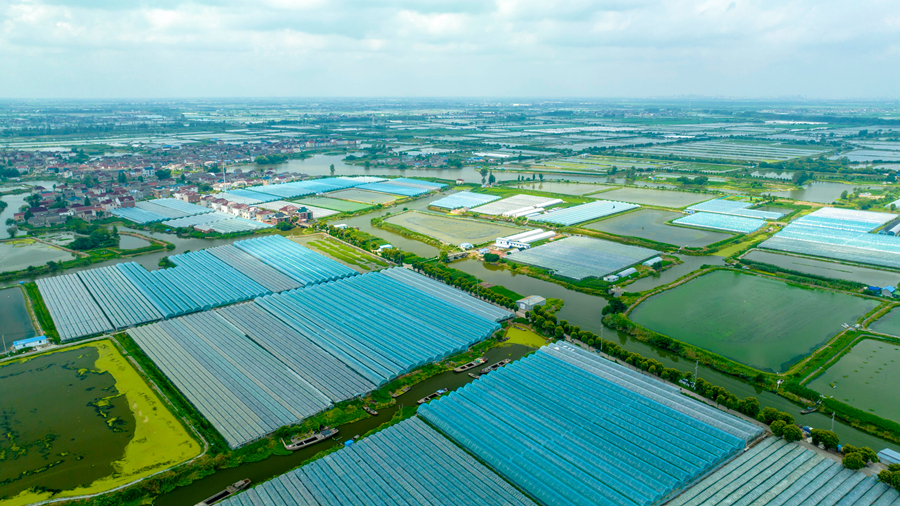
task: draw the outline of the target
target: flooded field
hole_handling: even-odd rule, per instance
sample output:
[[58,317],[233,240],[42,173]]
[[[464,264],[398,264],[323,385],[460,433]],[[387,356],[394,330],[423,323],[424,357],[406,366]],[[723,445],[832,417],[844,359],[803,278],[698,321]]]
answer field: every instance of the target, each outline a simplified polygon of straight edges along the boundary
[[[29,315],[23,290],[17,287],[0,290],[0,332],[7,347],[11,346],[13,341],[37,336]],[[0,395],[3,395],[2,390],[0,390]]]
[[822,374],[807,385],[820,393],[881,417],[900,422],[900,390],[896,389],[900,381],[900,345],[875,339],[864,339],[856,344],[851,351],[842,357]]
[[153,244],[149,241],[136,237],[128,235],[121,235],[120,238],[119,248],[123,250],[129,250],[142,248]]
[[0,243],[0,272],[18,271],[33,266],[39,266],[51,261],[58,262],[73,259],[75,255],[55,247],[30,239],[21,238],[11,241]]
[[[857,186],[839,183],[827,182],[820,182],[816,181],[809,184],[803,188],[794,190],[769,192],[772,196],[785,197],[800,201],[805,201],[830,204],[840,197],[841,193],[845,191],[852,193]],[[867,186],[862,186],[862,188],[874,188]]]
[[599,185],[580,183],[568,183],[556,181],[541,182],[530,182],[518,184],[514,186],[527,190],[562,194],[567,195],[582,195],[612,188],[612,186],[606,185]]
[[25,504],[54,497],[65,497],[104,491],[153,473],[199,454],[201,446],[188,436],[185,430],[109,341],[97,341],[82,346],[6,363],[0,366],[0,411],[0,429],[4,436],[0,441],[0,499],[14,497],[13,504]]
[[503,225],[460,218],[456,218],[413,211],[392,216],[385,220],[389,223],[404,227],[412,231],[432,237],[446,243],[457,245],[466,242],[476,245],[491,241],[499,237],[520,233],[525,230]]
[[625,291],[630,292],[641,292],[653,289],[677,280],[677,279],[699,269],[704,265],[714,266],[719,265],[724,265],[724,257],[714,255],[703,256],[675,255],[683,262],[667,269],[657,275],[653,275],[639,279],[624,286]]
[[585,225],[584,228],[601,231],[622,236],[643,238],[677,246],[702,247],[732,237],[730,234],[668,225],[667,221],[683,216],[679,213],[652,209],[642,209],[637,211]]
[[858,282],[872,286],[898,286],[900,282],[900,273],[891,271],[848,265],[825,261],[791,256],[759,250],[753,250],[743,257],[753,261],[760,262],[795,271],[831,278]]
[[869,324],[868,328],[875,332],[896,336],[900,337],[900,309],[895,308],[874,322]]
[[782,282],[730,271],[715,271],[648,299],[632,312],[631,319],[649,329],[727,357],[760,370],[782,372],[842,330],[842,323],[851,324],[868,311],[877,306],[877,301],[827,291],[793,287]]
[[672,208],[680,208],[711,199],[716,197],[716,195],[674,191],[659,190],[636,188],[623,188],[590,196],[596,198],[621,201],[647,205],[651,205]]

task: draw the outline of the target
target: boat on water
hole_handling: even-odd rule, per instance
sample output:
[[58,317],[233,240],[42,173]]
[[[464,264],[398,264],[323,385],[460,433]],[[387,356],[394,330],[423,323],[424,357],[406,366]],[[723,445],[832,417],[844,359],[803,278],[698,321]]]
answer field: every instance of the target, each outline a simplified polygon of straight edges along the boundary
[[439,397],[448,391],[447,389],[440,389],[434,393],[427,396],[423,398],[418,400],[416,403],[420,405],[428,402],[438,397]]
[[235,494],[248,487],[251,482],[249,479],[244,479],[226,487],[226,489],[212,496],[197,504],[196,506],[209,506],[221,501],[234,494]]
[[818,406],[812,406],[803,409],[799,412],[804,415],[812,413],[817,411],[818,410]]
[[464,372],[483,364],[487,361],[484,357],[480,357],[468,363],[462,365],[458,367],[454,368],[454,372],[459,373]]
[[409,391],[411,387],[410,386],[406,386],[394,392],[391,392],[390,395],[392,398],[396,398],[404,394]]
[[378,415],[378,411],[374,409],[367,405],[363,406],[363,408],[366,412],[373,416],[377,416]]
[[474,379],[476,379],[480,378],[480,374],[470,372],[470,373],[467,374]]
[[505,359],[486,368],[481,369],[481,374],[486,374],[490,372],[498,369],[510,363],[512,361],[509,359]]
[[338,434],[339,429],[327,427],[320,432],[304,438],[300,438],[296,436],[292,438],[290,443],[285,443],[283,439],[282,440],[285,449],[293,451],[299,450],[330,438]]

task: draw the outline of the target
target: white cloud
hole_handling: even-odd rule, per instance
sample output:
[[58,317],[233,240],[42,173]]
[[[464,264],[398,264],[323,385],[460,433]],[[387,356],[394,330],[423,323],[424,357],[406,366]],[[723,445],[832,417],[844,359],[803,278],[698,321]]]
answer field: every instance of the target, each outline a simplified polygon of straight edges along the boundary
[[539,0],[455,1],[369,0],[159,0],[151,7],[111,0],[0,0],[0,62],[7,71],[0,81],[0,97],[46,97],[209,96],[354,95],[358,96],[439,95],[617,96],[695,94],[751,96],[802,95],[813,97],[896,97],[900,13],[893,2],[882,0],[667,0],[574,0],[562,3]]

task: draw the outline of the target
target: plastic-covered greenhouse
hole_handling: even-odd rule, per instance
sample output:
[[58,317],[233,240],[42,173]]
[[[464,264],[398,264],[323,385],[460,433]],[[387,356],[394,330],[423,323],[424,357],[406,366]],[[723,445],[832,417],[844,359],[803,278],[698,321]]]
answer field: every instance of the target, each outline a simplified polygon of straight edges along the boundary
[[719,199],[704,202],[688,207],[689,210],[754,218],[770,220],[776,220],[785,214],[781,212],[765,211],[749,209],[754,203],[739,201]]
[[[496,323],[413,288],[379,272],[375,272],[260,298],[255,302],[330,353],[336,356],[372,383],[379,385],[425,364],[440,360],[490,336],[500,326]],[[352,302],[352,311],[344,310],[348,300]]]
[[175,228],[186,227],[192,227],[196,225],[201,225],[226,220],[230,220],[235,218],[234,215],[216,211],[210,213],[184,217],[163,221],[162,224],[166,226]]
[[531,221],[550,223],[565,226],[569,226],[607,216],[619,213],[633,209],[640,208],[639,205],[623,202],[603,200],[599,200],[594,202],[583,204],[568,208],[553,211],[532,217]]
[[432,189],[421,187],[396,184],[388,180],[387,182],[371,183],[358,186],[359,189],[404,196],[418,196],[432,191]]
[[449,209],[470,208],[485,204],[500,199],[500,197],[495,195],[482,194],[463,191],[431,202],[429,205],[440,208]]
[[300,283],[283,273],[264,263],[259,259],[232,245],[226,245],[205,250],[225,263],[244,274],[264,287],[271,292],[275,293],[301,287]]
[[136,207],[132,207],[130,208],[124,208],[112,209],[110,213],[118,217],[140,224],[159,222],[172,219],[168,216],[160,214]]
[[509,212],[521,209],[530,208],[541,208],[562,203],[562,199],[544,197],[525,194],[519,194],[500,200],[491,202],[472,209],[472,211],[480,214],[491,215],[502,215]]
[[77,274],[114,327],[118,329],[161,319],[163,316],[152,302],[146,298],[138,288],[118,269],[114,265],[82,271]]
[[511,318],[515,315],[507,310],[475,298],[464,292],[446,284],[416,273],[408,269],[400,267],[395,267],[380,271],[381,273],[421,291],[450,303],[458,306],[470,312],[498,322]]
[[234,246],[254,256],[269,265],[305,285],[319,283],[356,275],[356,271],[323,256],[282,236],[276,235],[234,242]]
[[601,277],[656,256],[659,252],[651,249],[621,244],[605,240],[582,237],[568,237],[509,255],[505,260],[528,265],[532,265],[550,270],[558,275],[578,280],[590,277]]
[[715,506],[723,504],[742,504],[758,506],[820,505],[861,506],[900,506],[900,494],[874,477],[844,468],[841,463],[793,443],[787,443],[780,439],[768,438],[683,493],[668,504],[672,506]]
[[338,451],[225,500],[223,506],[309,506],[332,505],[430,506],[460,505],[513,506],[529,506],[535,504],[499,477],[417,418],[410,418],[347,446]]
[[876,234],[870,232],[893,218],[892,214],[828,208],[823,208],[796,220],[759,246],[769,249],[889,267],[900,268],[900,237],[890,235]]
[[266,194],[240,189],[235,189],[216,195],[219,197],[238,204],[256,205],[257,203],[279,200],[279,198],[273,195]]
[[766,225],[765,220],[740,216],[702,212],[697,212],[672,221],[675,224],[739,233],[748,234],[760,229]]
[[[706,422],[717,418],[705,417],[697,418],[595,374],[591,368],[609,366],[602,371],[608,374],[619,372],[626,376],[633,372],[566,343],[546,347],[531,355],[483,377],[479,380],[419,408],[419,415],[513,483],[545,504],[566,505],[584,504],[651,505],[663,500],[744,449],[746,440]],[[727,426],[743,426],[746,433],[761,434],[762,429],[736,419]],[[625,381],[634,386],[649,386],[630,376]],[[554,378],[551,384],[536,382],[534,378]],[[680,404],[702,404],[684,397]]]
[[238,217],[234,217],[233,219],[217,221],[205,225],[205,228],[224,234],[237,232],[257,230],[273,227],[271,225],[257,221]]
[[167,206],[159,205],[149,201],[140,201],[135,203],[135,208],[139,208],[153,213],[165,216],[171,219],[183,217],[198,213],[190,213],[171,208]]
[[169,198],[163,198],[161,199],[157,199],[150,201],[150,203],[166,207],[185,213],[187,213],[186,216],[190,216],[209,213],[213,211],[212,209],[202,206],[177,199]]
[[111,331],[113,327],[77,275],[68,275],[38,279],[36,283],[53,321],[61,340],[65,341],[79,337]]

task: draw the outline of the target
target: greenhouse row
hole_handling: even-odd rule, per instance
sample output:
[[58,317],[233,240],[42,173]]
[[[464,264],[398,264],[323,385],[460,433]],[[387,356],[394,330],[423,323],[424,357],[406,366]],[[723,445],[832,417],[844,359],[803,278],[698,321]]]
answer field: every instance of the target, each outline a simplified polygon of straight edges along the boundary
[[113,327],[77,275],[67,275],[40,279],[35,281],[53,321],[62,342],[78,337],[112,331]]
[[163,206],[184,213],[186,213],[185,216],[189,216],[208,213],[213,211],[209,208],[177,199],[171,198],[162,198],[149,201],[152,204]]
[[213,311],[183,317],[129,330],[129,334],[148,356],[185,396],[216,428],[233,449],[261,437],[284,425],[295,423],[331,406],[328,398],[289,370],[286,366],[247,338]]
[[435,506],[476,504],[490,506],[529,506],[534,504],[525,496],[420,420],[414,417],[380,431],[338,451],[225,500],[222,506],[303,506],[373,504],[384,506]]
[[234,215],[217,211],[210,213],[179,218],[163,221],[162,224],[166,226],[174,228],[189,227],[211,223],[219,221],[234,219]]
[[254,302],[250,302],[219,309],[215,311],[264,349],[284,363],[293,371],[325,395],[333,402],[338,402],[364,394],[375,389],[375,385],[358,374],[335,356],[330,354]]
[[499,196],[475,193],[464,191],[431,202],[430,205],[438,208],[449,209],[470,208],[485,204],[500,199]]
[[462,308],[470,312],[490,320],[498,322],[514,317],[513,313],[492,304],[479,300],[460,290],[446,284],[416,273],[408,269],[400,267],[396,267],[379,271],[383,274],[423,292]]
[[140,224],[153,223],[165,221],[171,219],[170,217],[152,212],[136,207],[132,207],[128,208],[111,209],[110,213],[118,217]]
[[[580,504],[651,505],[663,500],[744,449],[744,440],[604,379],[546,352],[546,347],[537,352],[419,408],[419,415],[514,484],[545,504],[572,505]],[[555,378],[550,389],[533,378]]]
[[[375,272],[257,299],[256,303],[287,323],[322,348],[338,357],[367,380],[379,385],[423,365],[443,359],[489,337],[499,328],[498,324],[419,291],[380,273]],[[346,301],[353,301],[352,310],[346,309]]]
[[410,197],[421,195],[432,191],[431,189],[415,186],[407,186],[393,183],[393,179],[386,182],[372,183],[361,185],[357,187],[357,189]]
[[[155,204],[154,201],[140,201],[135,203],[135,208],[139,208],[152,213],[164,216],[171,219],[193,215],[199,213],[194,213],[184,212],[167,206]],[[206,208],[202,208],[206,212],[212,212],[212,209]]]
[[356,271],[337,262],[323,256],[280,235],[270,235],[268,236],[234,242],[235,247],[250,254],[299,282],[303,285],[319,283],[356,275]]
[[569,226],[634,209],[641,207],[639,205],[616,201],[598,200],[594,202],[583,204],[568,208],[560,209],[537,215],[530,218],[533,221],[556,224],[562,226]]
[[205,250],[226,264],[249,277],[273,293],[299,288],[300,283],[270,266],[246,252],[237,248],[233,244],[211,248]]
[[560,276],[578,280],[590,277],[602,277],[641,262],[659,254],[659,251],[597,239],[572,236],[525,250],[510,254],[505,258],[509,261],[547,269]]
[[688,207],[688,210],[747,217],[769,220],[776,220],[785,214],[781,212],[765,211],[749,209],[754,204],[750,202],[719,199],[704,202]]
[[674,224],[746,234],[754,232],[765,226],[766,222],[761,219],[730,215],[702,212],[698,212],[677,219],[673,221]]
[[272,201],[281,199],[277,196],[241,189],[232,189],[218,195],[220,197],[232,202],[239,204],[256,205],[260,203]]
[[823,227],[863,232],[869,232],[896,218],[895,214],[866,211],[823,207],[795,221],[812,226],[825,226]]
[[238,232],[251,231],[264,229],[273,227],[271,225],[254,220],[236,217],[232,217],[232,219],[217,221],[203,225],[202,227],[223,234]]
[[752,504],[756,506],[819,505],[876,506],[900,506],[900,495],[887,484],[879,482],[877,478],[844,468],[841,463],[793,443],[786,443],[783,439],[769,438],[751,449],[700,482],[669,503],[670,506],[714,506],[724,504]]
[[247,191],[266,194],[274,196],[278,198],[293,198],[320,193],[324,193],[357,186],[364,183],[353,178],[339,177],[337,178],[326,178],[269,185],[256,186],[248,188]]
[[480,214],[491,215],[502,215],[510,212],[527,208],[543,208],[562,203],[562,199],[544,197],[525,194],[520,194],[473,208],[472,211]]
[[152,302],[146,298],[138,288],[134,286],[124,274],[114,266],[109,266],[82,271],[77,274],[114,327],[118,329],[161,319],[163,316]]

